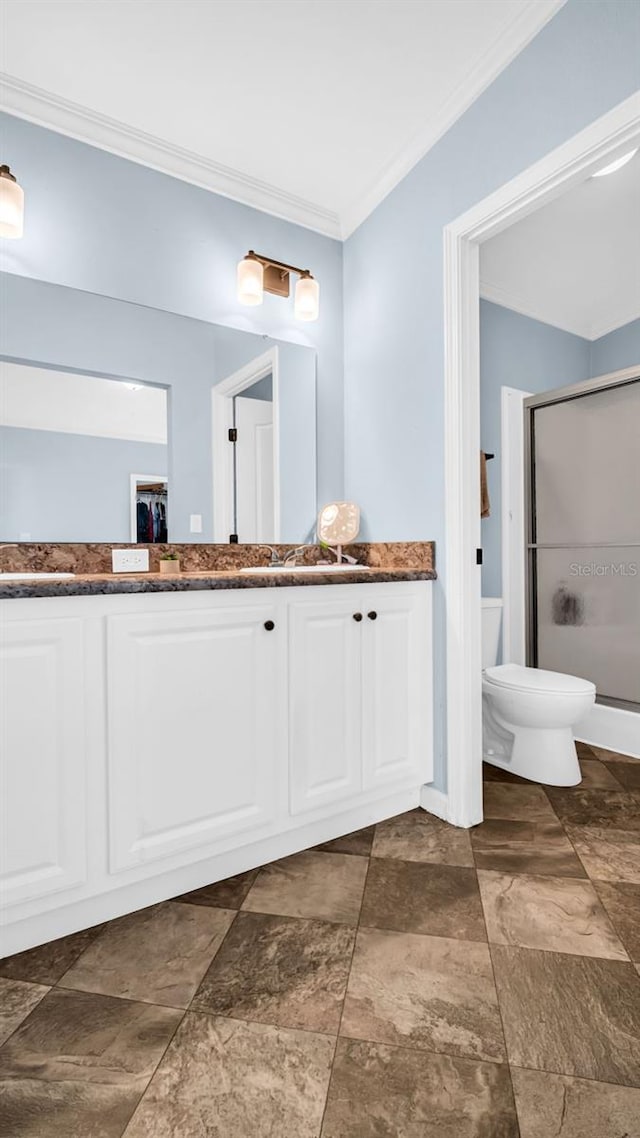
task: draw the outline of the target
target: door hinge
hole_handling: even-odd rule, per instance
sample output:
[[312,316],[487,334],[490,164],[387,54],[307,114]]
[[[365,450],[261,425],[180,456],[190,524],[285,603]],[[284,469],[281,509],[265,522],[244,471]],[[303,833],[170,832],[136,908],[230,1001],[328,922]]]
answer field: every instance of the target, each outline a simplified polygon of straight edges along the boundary
[[238,542],[238,535],[237,533],[233,533],[229,535],[229,542],[233,544],[237,544]]
[[476,565],[482,566],[483,562],[483,552],[482,548],[476,548]]
[[229,442],[233,443],[237,443],[238,433],[237,428],[234,427],[229,429],[228,436]]

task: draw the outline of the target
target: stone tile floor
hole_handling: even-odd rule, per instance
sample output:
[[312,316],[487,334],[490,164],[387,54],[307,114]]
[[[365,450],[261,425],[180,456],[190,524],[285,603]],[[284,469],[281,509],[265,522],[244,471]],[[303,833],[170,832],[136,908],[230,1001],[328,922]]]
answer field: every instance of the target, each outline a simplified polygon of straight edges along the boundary
[[580,745],[584,781],[578,789],[546,789],[486,767],[484,823],[467,833],[417,810],[265,867],[0,962],[0,1136],[7,1138],[640,1138],[640,762]]

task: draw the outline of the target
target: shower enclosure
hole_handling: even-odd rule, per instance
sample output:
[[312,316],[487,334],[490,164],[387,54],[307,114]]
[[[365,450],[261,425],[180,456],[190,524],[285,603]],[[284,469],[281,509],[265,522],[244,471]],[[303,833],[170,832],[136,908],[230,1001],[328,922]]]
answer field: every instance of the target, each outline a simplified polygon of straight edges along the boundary
[[527,512],[527,664],[580,676],[596,683],[598,701],[640,712],[640,367],[538,395],[525,401]]

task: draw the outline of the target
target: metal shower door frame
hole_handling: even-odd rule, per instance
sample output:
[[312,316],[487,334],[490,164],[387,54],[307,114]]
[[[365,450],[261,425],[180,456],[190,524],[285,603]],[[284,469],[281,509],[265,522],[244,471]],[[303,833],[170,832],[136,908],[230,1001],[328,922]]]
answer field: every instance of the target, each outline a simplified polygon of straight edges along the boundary
[[[534,411],[542,407],[582,398],[599,391],[627,385],[640,381],[640,363],[632,367],[529,397],[524,402],[524,442],[526,538],[525,561],[526,665],[538,667],[537,617],[536,551],[540,548],[569,548],[561,543],[536,543],[535,462],[535,444]],[[570,548],[620,548],[620,543],[608,542],[574,543]],[[605,702],[611,706],[630,707],[627,701],[607,698]],[[640,542],[635,543],[623,542],[623,547],[640,548]]]

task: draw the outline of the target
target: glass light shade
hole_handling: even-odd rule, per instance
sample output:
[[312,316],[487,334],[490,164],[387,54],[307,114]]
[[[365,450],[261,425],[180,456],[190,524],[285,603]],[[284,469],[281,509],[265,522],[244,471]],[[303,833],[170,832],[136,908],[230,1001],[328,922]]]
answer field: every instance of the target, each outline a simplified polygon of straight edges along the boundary
[[0,176],[0,236],[7,238],[21,238],[23,234],[24,200],[24,193],[21,187],[14,179],[3,172]]
[[262,263],[249,255],[238,263],[237,272],[237,296],[240,303],[251,306],[261,305],[263,299],[263,281],[264,271]]
[[317,321],[319,310],[319,282],[309,275],[300,277],[296,283],[294,308],[296,318],[305,321]]

